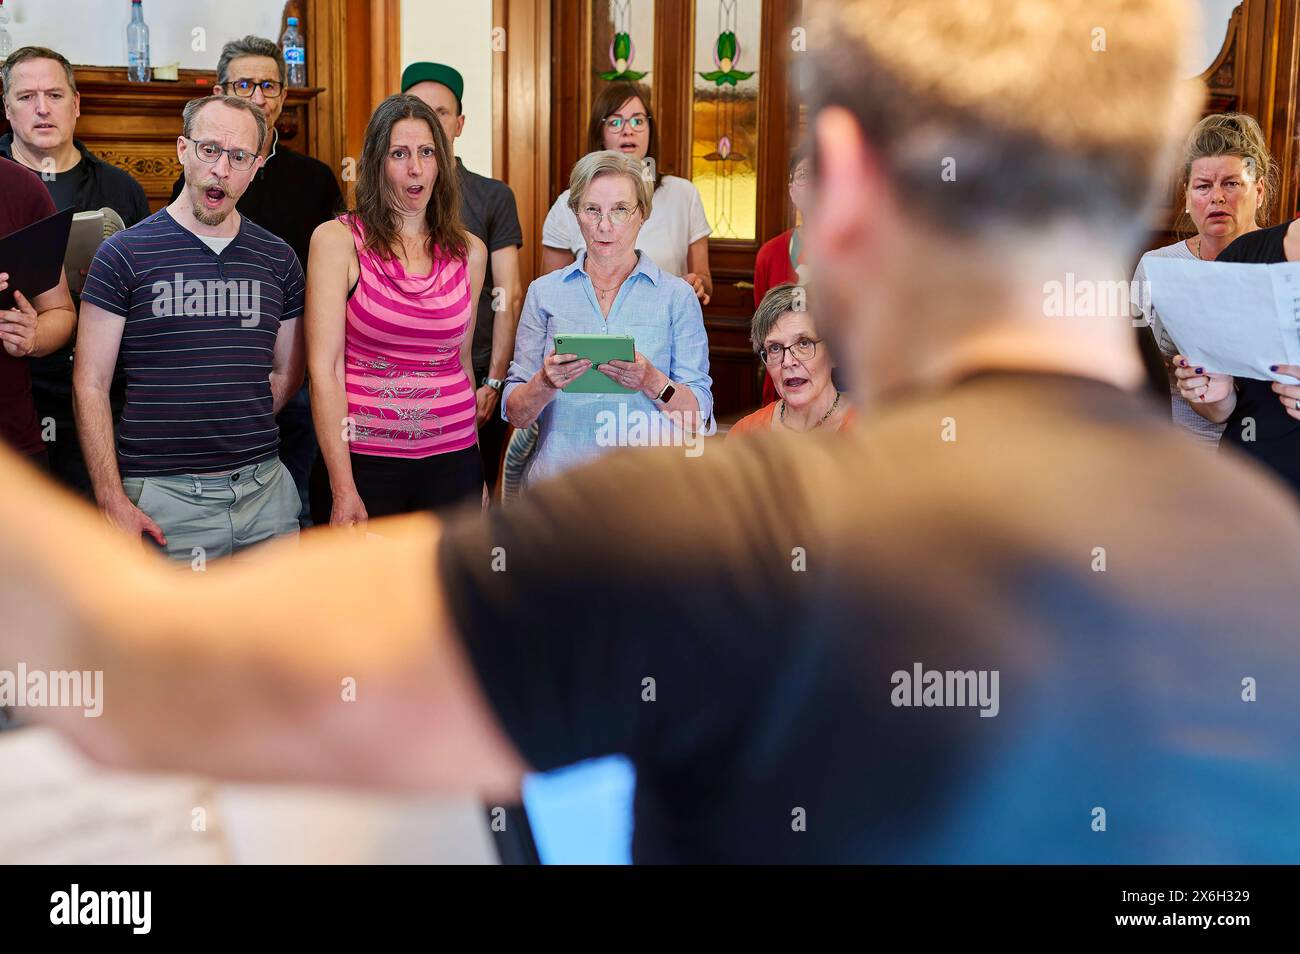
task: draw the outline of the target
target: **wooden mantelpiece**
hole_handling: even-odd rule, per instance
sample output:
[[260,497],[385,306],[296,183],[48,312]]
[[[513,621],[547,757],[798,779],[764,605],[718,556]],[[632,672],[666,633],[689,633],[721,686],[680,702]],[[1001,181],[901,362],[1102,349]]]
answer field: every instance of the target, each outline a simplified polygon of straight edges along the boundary
[[[174,144],[182,129],[182,109],[189,100],[210,94],[215,81],[215,72],[183,70],[177,82],[132,83],[127,80],[125,67],[76,67],[81,114],[75,135],[97,155],[132,174],[145,190],[151,209],[159,209],[170,200],[172,186],[181,171]],[[277,125],[283,143],[304,152],[310,118],[309,104],[323,91],[318,88],[295,88],[287,91],[287,101]],[[8,125],[0,115],[0,133],[8,132]]]

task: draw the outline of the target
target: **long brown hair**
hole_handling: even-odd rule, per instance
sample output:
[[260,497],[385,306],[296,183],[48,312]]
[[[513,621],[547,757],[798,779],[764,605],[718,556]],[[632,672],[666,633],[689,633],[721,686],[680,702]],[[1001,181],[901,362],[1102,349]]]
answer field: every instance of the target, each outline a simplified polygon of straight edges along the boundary
[[428,229],[427,248],[431,256],[437,251],[463,260],[467,256],[468,242],[460,214],[461,198],[457,172],[444,130],[430,107],[415,96],[397,94],[388,97],[376,108],[367,126],[356,188],[356,207],[352,213],[364,229],[364,248],[386,259],[393,259],[401,246],[399,217],[389,190],[385,166],[393,128],[400,120],[413,119],[426,122],[432,132],[436,150],[437,173],[426,209],[425,220]]
[[619,81],[605,86],[596,97],[593,103],[587,133],[587,153],[603,151],[607,148],[604,143],[604,120],[613,114],[628,100],[634,98],[640,99],[645,109],[649,127],[647,158],[653,161],[655,190],[661,183],[662,175],[658,167],[658,146],[657,125],[651,110],[651,93],[643,84],[629,81]]

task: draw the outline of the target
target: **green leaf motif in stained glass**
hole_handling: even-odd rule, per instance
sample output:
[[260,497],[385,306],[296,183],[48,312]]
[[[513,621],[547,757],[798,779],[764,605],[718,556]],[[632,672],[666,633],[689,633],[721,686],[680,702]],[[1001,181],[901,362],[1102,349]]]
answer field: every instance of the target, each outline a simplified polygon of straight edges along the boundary
[[628,69],[633,55],[632,41],[629,33],[620,32],[615,34],[611,49],[611,63],[613,69],[597,73],[600,79],[611,82],[632,81],[638,81],[648,74],[644,71],[637,71]]
[[723,31],[715,44],[715,53],[720,68],[714,71],[698,73],[699,77],[720,87],[727,85],[736,86],[738,82],[746,80],[755,75],[753,71],[741,71],[734,68],[739,57],[738,43],[734,31]]

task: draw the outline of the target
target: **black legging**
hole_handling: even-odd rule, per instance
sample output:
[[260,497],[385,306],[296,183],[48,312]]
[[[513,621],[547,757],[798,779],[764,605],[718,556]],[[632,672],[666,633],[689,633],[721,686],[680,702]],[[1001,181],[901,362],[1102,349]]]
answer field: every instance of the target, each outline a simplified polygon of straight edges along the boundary
[[[370,518],[430,510],[434,511],[481,498],[483,483],[482,461],[477,445],[462,450],[416,459],[395,458],[351,453],[351,462],[354,482]],[[332,494],[323,457],[318,457],[312,476],[310,497],[313,523],[328,526],[332,505]]]

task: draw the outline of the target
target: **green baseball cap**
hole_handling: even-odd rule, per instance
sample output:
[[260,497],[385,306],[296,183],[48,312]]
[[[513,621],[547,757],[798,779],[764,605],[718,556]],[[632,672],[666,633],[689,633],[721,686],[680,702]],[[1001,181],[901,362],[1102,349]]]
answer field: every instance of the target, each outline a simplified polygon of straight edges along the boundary
[[456,98],[458,110],[463,112],[462,105],[464,82],[462,75],[456,69],[443,64],[428,62],[416,62],[406,66],[401,78],[401,90],[404,94],[414,85],[427,81],[436,82],[448,87]]

